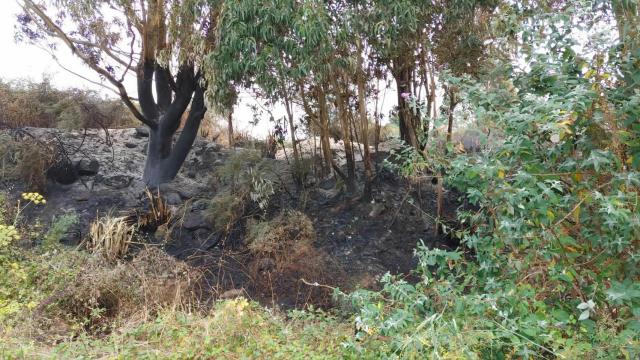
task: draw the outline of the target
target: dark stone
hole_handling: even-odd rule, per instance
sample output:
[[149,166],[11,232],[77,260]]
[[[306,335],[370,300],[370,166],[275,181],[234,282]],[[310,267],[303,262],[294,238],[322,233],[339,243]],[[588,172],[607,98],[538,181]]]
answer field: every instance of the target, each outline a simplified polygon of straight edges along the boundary
[[201,158],[203,164],[207,165],[215,163],[219,156],[219,151],[220,149],[214,144],[210,145],[212,146],[207,146],[202,153]]
[[62,158],[55,162],[47,171],[47,176],[51,179],[58,183],[65,185],[73,184],[79,179],[79,175],[77,170],[75,166],[66,158]]
[[144,138],[149,137],[149,129],[145,127],[139,127],[135,128],[135,137],[140,138]]
[[90,199],[91,195],[92,194],[88,191],[77,191],[79,192],[75,192],[72,196],[73,200],[80,202],[88,201]]
[[103,179],[103,183],[106,185],[115,189],[122,189],[128,187],[131,183],[133,178],[131,176],[121,175],[114,175],[116,176],[107,177]]
[[92,176],[97,174],[99,170],[99,162],[94,159],[82,159],[77,161],[75,165],[77,171],[80,176]]
[[168,192],[163,195],[163,197],[168,205],[179,205],[182,203],[182,199],[179,193],[177,192]]
[[136,148],[137,146],[137,144],[129,142],[126,142],[124,143],[125,147],[130,148]]
[[201,211],[193,211],[185,215],[183,221],[182,228],[186,229],[191,231],[199,229],[210,229],[210,225],[207,222],[203,212]]

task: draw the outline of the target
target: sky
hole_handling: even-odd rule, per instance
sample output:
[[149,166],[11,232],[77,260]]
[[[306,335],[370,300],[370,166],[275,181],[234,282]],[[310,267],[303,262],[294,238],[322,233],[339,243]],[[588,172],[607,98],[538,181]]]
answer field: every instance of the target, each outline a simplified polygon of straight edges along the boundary
[[[49,77],[54,86],[64,89],[70,87],[95,90],[109,97],[115,97],[112,93],[65,70],[44,50],[28,43],[17,43],[14,39],[16,20],[16,15],[21,11],[20,7],[15,0],[0,0],[0,47],[5,55],[0,57],[0,78],[6,81],[19,80],[24,79],[39,82],[45,77]],[[234,126],[236,132],[246,132],[255,137],[262,138],[273,128],[273,124],[269,122],[269,114],[265,111],[260,117],[260,121],[255,126],[250,123],[254,117],[251,105],[256,105],[256,99],[249,92],[242,92],[240,96],[240,101],[234,110]],[[65,67],[95,82],[101,82],[100,77],[80,61],[65,47],[61,45],[56,54],[60,63]],[[395,90],[388,89],[384,101],[382,113],[386,115],[394,104]],[[277,105],[269,109],[277,119],[286,115],[283,105]],[[124,83],[130,94],[135,95],[135,82],[133,78]],[[303,114],[300,108],[293,114],[298,118]]]

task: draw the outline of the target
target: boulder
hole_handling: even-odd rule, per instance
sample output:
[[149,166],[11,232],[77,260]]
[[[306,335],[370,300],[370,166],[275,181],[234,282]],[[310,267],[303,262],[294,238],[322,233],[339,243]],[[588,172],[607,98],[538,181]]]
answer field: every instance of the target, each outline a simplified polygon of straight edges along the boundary
[[93,176],[97,174],[100,166],[98,161],[94,159],[81,159],[75,162],[75,167],[79,176]]
[[183,221],[182,228],[191,231],[199,229],[210,229],[210,226],[206,220],[205,215],[203,211],[192,211],[185,215]]
[[58,183],[65,185],[73,184],[79,179],[79,175],[76,168],[69,160],[65,158],[61,158],[54,163],[47,171],[47,176],[51,179]]
[[168,205],[179,205],[182,203],[182,199],[179,193],[177,192],[170,192],[163,194],[163,196],[162,196]]
[[115,175],[110,177],[106,177],[103,179],[103,183],[108,186],[115,189],[123,189],[129,186],[130,186],[131,183],[133,179],[131,176],[123,175]]
[[135,132],[134,136],[138,138],[144,138],[149,137],[149,129],[145,127],[137,127],[136,129],[135,127]]

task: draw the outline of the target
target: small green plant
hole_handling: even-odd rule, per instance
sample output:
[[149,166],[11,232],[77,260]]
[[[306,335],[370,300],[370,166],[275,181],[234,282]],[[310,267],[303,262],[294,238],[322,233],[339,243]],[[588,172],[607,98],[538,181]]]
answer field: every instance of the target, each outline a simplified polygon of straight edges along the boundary
[[59,241],[72,227],[78,223],[79,219],[76,214],[64,214],[53,222],[50,228],[44,237],[42,246],[47,247],[54,247],[58,245]]

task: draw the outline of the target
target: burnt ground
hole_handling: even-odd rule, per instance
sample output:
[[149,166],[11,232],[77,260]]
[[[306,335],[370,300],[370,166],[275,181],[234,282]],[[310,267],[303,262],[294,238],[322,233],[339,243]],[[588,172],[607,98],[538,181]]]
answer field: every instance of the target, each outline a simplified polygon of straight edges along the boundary
[[[268,305],[284,308],[297,308],[309,305],[324,307],[333,307],[331,287],[350,292],[358,288],[379,289],[379,278],[387,272],[396,275],[403,275],[410,281],[414,280],[411,273],[418,263],[413,251],[420,240],[430,247],[447,248],[453,246],[449,237],[435,232],[436,194],[430,178],[418,182],[408,183],[380,167],[373,188],[373,199],[365,203],[357,195],[350,196],[342,192],[332,193],[322,187],[331,188],[335,182],[321,183],[291,197],[292,190],[280,193],[270,212],[274,214],[285,208],[295,208],[306,214],[313,222],[316,235],[314,246],[320,253],[315,256],[325,256],[326,261],[318,268],[311,265],[301,271],[295,267],[286,272],[256,273],[252,265],[255,261],[242,243],[244,226],[241,222],[223,246],[207,249],[218,238],[214,235],[206,236],[197,242],[173,242],[166,247],[168,252],[195,265],[208,269],[210,285],[216,290],[218,296],[236,295],[238,289],[246,296]],[[457,194],[447,191],[444,201],[444,218],[446,222],[453,223],[458,205]],[[311,264],[315,259],[311,257],[303,260],[300,266],[305,267],[307,259]],[[313,286],[309,284],[317,283],[321,286]]]
[[[229,158],[229,151],[201,139],[196,144],[175,184],[163,189],[165,197],[174,213],[175,220],[168,237],[159,231],[151,231],[138,240],[154,246],[162,246],[166,252],[206,271],[206,288],[213,298],[243,295],[269,305],[285,308],[310,306],[332,307],[331,287],[347,291],[362,288],[377,289],[377,280],[385,273],[409,275],[418,263],[413,251],[420,240],[430,247],[450,246],[448,237],[435,234],[434,225],[436,202],[435,189],[429,178],[411,182],[401,179],[381,166],[386,153],[376,154],[377,168],[372,201],[362,202],[358,195],[345,194],[334,179],[326,179],[297,190],[289,179],[272,199],[267,218],[272,218],[285,209],[295,209],[307,215],[313,223],[315,234],[313,248],[280,271],[262,271],[260,261],[250,254],[244,241],[247,218],[240,221],[227,237],[216,233],[198,218],[206,206],[203,201],[211,199],[215,193],[208,183],[210,175]],[[78,159],[95,159],[101,164],[96,173],[82,176],[73,184],[62,185],[50,180],[45,193],[47,206],[29,207],[23,211],[25,223],[33,223],[36,219],[46,227],[62,214],[75,214],[81,220],[60,239],[62,243],[76,247],[86,237],[89,224],[99,214],[121,214],[145,207],[145,189],[138,179],[144,156],[146,139],[133,129],[113,130],[108,144],[100,134],[55,134],[82,151]],[[446,192],[444,220],[452,223],[458,206],[456,193]],[[4,183],[2,190],[15,200],[26,188],[21,182]],[[289,167],[283,160],[274,160],[281,170]],[[50,131],[39,130],[38,136],[42,137]],[[282,178],[287,178],[287,173],[283,170]]]

